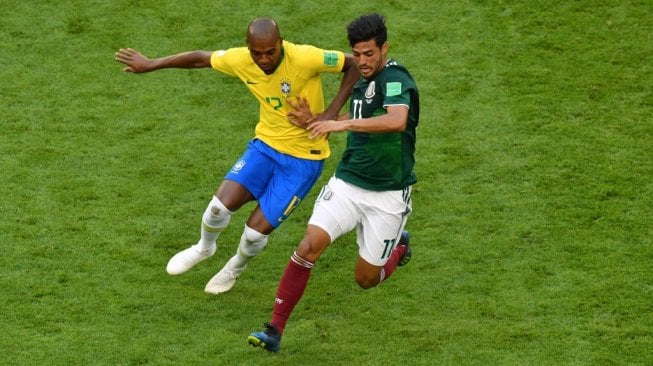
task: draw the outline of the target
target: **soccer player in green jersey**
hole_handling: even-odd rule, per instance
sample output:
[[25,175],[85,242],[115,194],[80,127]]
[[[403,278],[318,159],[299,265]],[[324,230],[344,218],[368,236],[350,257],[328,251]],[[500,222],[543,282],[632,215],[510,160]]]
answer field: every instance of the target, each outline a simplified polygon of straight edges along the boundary
[[[289,317],[304,292],[313,266],[330,243],[351,230],[356,230],[359,253],[355,268],[355,280],[364,289],[374,287],[389,277],[397,267],[407,264],[411,257],[408,234],[404,229],[407,218],[411,212],[411,186],[417,181],[413,171],[417,124],[419,117],[419,95],[415,82],[407,70],[388,56],[387,30],[384,17],[377,13],[356,18],[347,28],[349,42],[362,77],[355,85],[350,96],[350,111],[336,120],[317,121],[307,126],[312,138],[320,138],[332,132],[348,131],[346,148],[333,176],[318,196],[304,237],[290,259],[278,286],[272,317],[265,330],[252,333],[248,338],[249,343],[272,352],[279,351],[281,337]],[[307,103],[299,102],[297,108],[305,111]]]
[[[213,255],[217,247],[216,240],[229,223],[232,215],[246,203],[255,200],[259,202],[248,218],[236,253],[208,283],[205,292],[216,294],[228,291],[253,257],[260,253],[267,244],[269,234],[287,218],[302,200],[319,177],[330,151],[326,136],[312,138],[309,131],[301,126],[302,120],[288,103],[296,98],[309,100],[315,113],[324,110],[319,119],[331,119],[336,117],[349,96],[353,85],[360,76],[352,56],[338,51],[329,51],[308,45],[297,45],[282,39],[278,24],[270,18],[257,18],[248,25],[246,38],[247,46],[215,51],[191,51],[159,58],[151,59],[132,49],[120,49],[115,56],[116,60],[126,65],[124,72],[142,73],[167,68],[211,68],[240,79],[260,103],[259,120],[255,129],[255,137],[250,141],[246,150],[226,175],[203,214],[200,239],[197,243],[173,256],[167,264],[167,272],[172,275],[184,273],[201,261]],[[339,90],[329,106],[325,109],[320,73],[344,73]]]

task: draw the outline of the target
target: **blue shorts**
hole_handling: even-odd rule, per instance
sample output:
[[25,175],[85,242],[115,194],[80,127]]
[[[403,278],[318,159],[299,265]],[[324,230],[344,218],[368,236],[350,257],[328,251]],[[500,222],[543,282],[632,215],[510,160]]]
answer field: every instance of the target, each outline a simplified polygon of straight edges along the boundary
[[324,166],[324,160],[311,160],[298,158],[276,151],[263,142],[257,139],[252,139],[248,144],[247,149],[226,175],[225,179],[234,181],[245,187],[254,197],[258,202],[266,219],[276,229],[292,212],[304,198],[320,176]]

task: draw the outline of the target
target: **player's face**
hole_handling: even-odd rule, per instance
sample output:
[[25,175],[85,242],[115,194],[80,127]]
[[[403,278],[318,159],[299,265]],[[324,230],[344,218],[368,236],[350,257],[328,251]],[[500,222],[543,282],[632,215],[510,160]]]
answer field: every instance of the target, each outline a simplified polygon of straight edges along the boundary
[[248,49],[253,60],[264,73],[269,74],[273,73],[278,65],[280,60],[282,43],[282,39],[266,38],[268,39],[248,39]]
[[361,74],[365,79],[371,79],[385,66],[388,47],[388,43],[384,42],[381,47],[377,47],[375,40],[373,39],[367,41],[356,43],[351,50]]

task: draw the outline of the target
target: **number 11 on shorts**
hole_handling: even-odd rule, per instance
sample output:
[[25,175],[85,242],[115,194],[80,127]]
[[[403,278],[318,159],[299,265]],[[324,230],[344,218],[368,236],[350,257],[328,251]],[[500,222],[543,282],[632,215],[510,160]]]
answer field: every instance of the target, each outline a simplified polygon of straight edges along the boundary
[[396,239],[388,239],[384,240],[385,244],[383,253],[380,259],[384,259],[389,258],[393,251],[395,246]]

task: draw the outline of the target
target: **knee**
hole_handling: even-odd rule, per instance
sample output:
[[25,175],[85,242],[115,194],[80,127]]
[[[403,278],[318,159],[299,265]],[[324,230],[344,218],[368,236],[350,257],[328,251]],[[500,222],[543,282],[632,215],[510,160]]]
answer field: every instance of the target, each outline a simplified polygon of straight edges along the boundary
[[306,260],[314,263],[318,260],[322,252],[320,249],[320,243],[312,240],[309,236],[303,238],[298,247],[296,251],[297,255]]
[[327,247],[330,243],[330,238],[327,234],[322,231],[314,230],[308,230],[306,234],[300,243],[296,251],[297,255],[304,259],[312,262],[316,262]]
[[203,222],[207,227],[207,229],[219,230],[224,228],[228,225],[231,218],[232,212],[228,210],[222,202],[218,198],[214,196],[205,211],[203,217]]
[[377,277],[371,276],[369,274],[365,273],[359,273],[357,272],[355,276],[356,281],[359,286],[363,289],[369,289],[374,287],[378,285],[379,281],[378,275]]
[[375,266],[367,262],[366,260],[359,256],[356,264],[355,275],[355,279],[359,286],[363,289],[369,289],[376,286],[381,282],[383,275],[384,271],[383,267]]
[[239,249],[242,254],[248,257],[253,257],[260,253],[264,249],[267,244],[268,239],[268,235],[265,235],[247,226],[246,225],[240,240]]
[[259,232],[253,229],[246,225],[242,235],[242,240],[248,244],[254,244],[254,245],[262,243],[266,243],[269,235],[266,235]]

